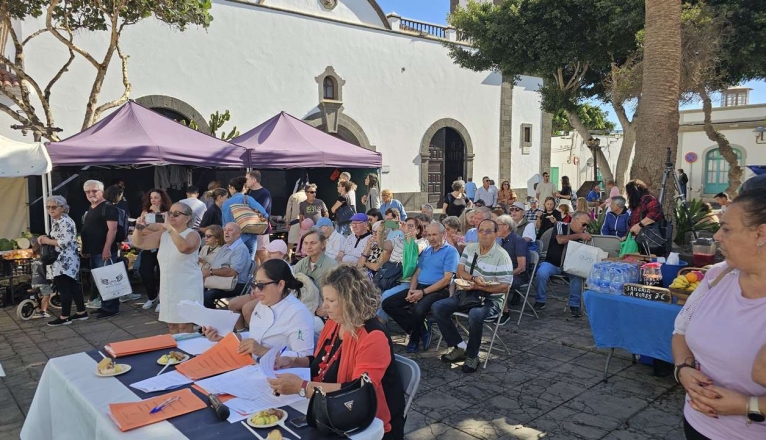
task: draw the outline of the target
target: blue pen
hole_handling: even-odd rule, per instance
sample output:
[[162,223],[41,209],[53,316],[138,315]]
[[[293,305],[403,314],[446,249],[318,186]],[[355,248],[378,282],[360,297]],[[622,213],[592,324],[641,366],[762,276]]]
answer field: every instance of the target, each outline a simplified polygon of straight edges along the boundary
[[180,400],[180,397],[176,396],[168,399],[163,402],[159,405],[153,408],[150,412],[150,414],[153,414],[160,411],[165,407],[175,401]]
[[287,347],[286,345],[280,352],[279,354],[280,356],[286,351]]

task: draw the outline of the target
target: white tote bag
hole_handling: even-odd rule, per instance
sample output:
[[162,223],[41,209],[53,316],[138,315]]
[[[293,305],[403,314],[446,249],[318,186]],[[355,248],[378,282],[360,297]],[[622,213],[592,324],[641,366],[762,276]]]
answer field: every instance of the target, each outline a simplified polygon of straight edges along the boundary
[[571,241],[567,244],[567,248],[562,268],[563,272],[583,278],[588,277],[594,264],[608,257],[608,253],[601,249],[574,241]]
[[103,301],[111,300],[132,293],[132,289],[125,266],[120,260],[116,263],[109,260],[110,264],[99,268],[90,269],[99,292]]

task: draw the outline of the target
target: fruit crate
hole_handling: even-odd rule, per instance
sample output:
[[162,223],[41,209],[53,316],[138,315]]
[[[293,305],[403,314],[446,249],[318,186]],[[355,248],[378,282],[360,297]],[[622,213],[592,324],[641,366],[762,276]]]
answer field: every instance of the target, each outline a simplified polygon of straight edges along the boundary
[[[693,292],[694,291],[688,291],[684,289],[679,289],[670,287],[671,296],[676,299],[673,302],[679,305],[684,305],[686,301]],[[680,269],[676,277],[680,276],[685,275],[691,272],[698,271],[706,275],[707,269],[703,268],[691,267],[685,267]]]

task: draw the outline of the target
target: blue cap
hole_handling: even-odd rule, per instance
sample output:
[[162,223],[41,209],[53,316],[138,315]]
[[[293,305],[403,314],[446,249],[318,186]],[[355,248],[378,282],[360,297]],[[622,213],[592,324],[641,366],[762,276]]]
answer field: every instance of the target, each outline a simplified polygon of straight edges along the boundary
[[350,220],[353,222],[368,222],[368,218],[366,214],[362,213],[357,213],[352,216]]
[[333,223],[332,222],[329,218],[325,217],[321,217],[317,222],[315,226],[318,227],[326,226],[333,227]]

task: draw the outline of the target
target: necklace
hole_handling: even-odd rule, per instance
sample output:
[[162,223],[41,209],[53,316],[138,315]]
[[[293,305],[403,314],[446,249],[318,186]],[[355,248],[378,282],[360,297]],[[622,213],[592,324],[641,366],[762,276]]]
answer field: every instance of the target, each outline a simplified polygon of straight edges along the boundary
[[321,361],[319,365],[319,370],[317,375],[314,381],[322,383],[329,369],[333,364],[339,358],[342,347],[342,343],[335,352],[332,357],[328,361],[328,356],[329,356],[337,340],[338,336],[340,332],[340,327],[339,325],[330,343],[324,347],[324,354]]

